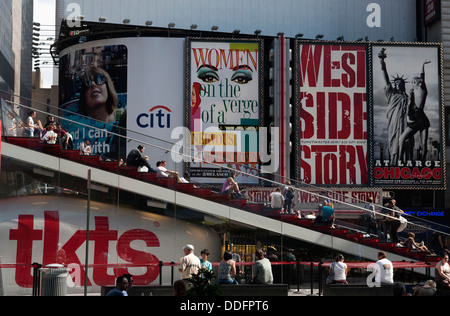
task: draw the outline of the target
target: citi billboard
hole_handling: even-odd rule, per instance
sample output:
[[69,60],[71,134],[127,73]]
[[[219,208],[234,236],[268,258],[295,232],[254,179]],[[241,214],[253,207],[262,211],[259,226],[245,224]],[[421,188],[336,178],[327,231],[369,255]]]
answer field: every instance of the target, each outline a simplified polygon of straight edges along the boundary
[[[184,39],[170,38],[119,38],[119,39],[95,41],[73,46],[63,51],[60,58],[60,108],[65,110],[65,117],[73,122],[68,122],[67,126],[74,136],[75,147],[78,148],[83,140],[88,139],[95,150],[92,152],[116,160],[125,158],[128,152],[142,143],[151,144],[155,147],[147,146],[144,154],[149,156],[150,163],[154,168],[157,161],[166,160],[168,169],[176,169],[182,174],[182,164],[177,165],[170,159],[170,153],[155,148],[171,149],[176,140],[172,139],[172,129],[184,125]],[[104,106],[106,114],[99,116],[100,105],[92,105],[96,111],[83,111],[82,105],[84,99],[91,100],[84,95],[90,82],[92,86],[108,86],[109,97],[117,100],[112,110],[108,111],[108,106]],[[108,73],[111,79],[103,83],[101,79],[90,81],[85,72],[93,68],[99,68],[101,73]],[[89,133],[89,125],[106,131],[104,137],[95,137],[94,133]],[[125,136],[132,140],[128,142],[116,136],[109,136],[109,132]],[[83,114],[88,118],[81,118],[76,114]],[[108,85],[112,85],[115,89],[109,89]]]

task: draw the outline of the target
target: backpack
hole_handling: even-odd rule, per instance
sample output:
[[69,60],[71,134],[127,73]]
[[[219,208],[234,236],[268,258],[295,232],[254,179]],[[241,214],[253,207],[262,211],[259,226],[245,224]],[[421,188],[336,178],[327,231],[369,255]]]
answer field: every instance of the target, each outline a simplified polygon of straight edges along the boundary
[[286,199],[292,200],[293,198],[294,200],[294,194],[292,188],[289,188],[286,193]]

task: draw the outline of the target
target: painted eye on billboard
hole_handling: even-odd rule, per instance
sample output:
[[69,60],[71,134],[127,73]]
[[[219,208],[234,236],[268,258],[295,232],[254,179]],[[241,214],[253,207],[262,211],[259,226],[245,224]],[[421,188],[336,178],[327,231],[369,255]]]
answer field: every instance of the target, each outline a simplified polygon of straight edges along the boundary
[[197,40],[193,39],[188,42],[187,57],[188,61],[187,80],[189,84],[190,96],[186,102],[186,126],[190,129],[192,162],[190,162],[190,176],[198,182],[221,183],[230,173],[216,166],[222,164],[239,170],[237,181],[244,183],[258,183],[258,179],[245,174],[258,175],[259,171],[259,154],[258,143],[260,120],[261,98],[260,92],[261,78],[261,43],[257,41],[217,41]]

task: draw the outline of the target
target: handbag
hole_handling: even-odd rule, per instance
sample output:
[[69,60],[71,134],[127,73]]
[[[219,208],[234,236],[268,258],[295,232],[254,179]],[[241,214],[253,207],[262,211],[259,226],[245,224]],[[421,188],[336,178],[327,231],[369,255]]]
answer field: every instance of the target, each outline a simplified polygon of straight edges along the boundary
[[330,265],[331,270],[326,280],[326,284],[330,284],[334,282],[334,262]]

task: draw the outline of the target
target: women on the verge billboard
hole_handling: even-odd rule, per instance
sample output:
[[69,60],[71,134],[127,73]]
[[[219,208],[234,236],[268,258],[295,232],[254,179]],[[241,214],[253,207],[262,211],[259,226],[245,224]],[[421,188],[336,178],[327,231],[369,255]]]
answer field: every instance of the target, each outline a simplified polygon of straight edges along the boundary
[[443,185],[445,161],[443,157],[443,138],[441,76],[441,52],[438,46],[413,46],[375,45],[371,47],[373,63],[372,69],[373,79],[373,177],[374,185],[385,186],[415,186],[438,187]]
[[445,167],[442,113],[443,109],[441,80],[442,68],[441,62],[442,47],[438,44],[350,43],[296,41],[295,63],[297,67],[295,85],[296,110],[295,114],[296,132],[296,173],[301,181],[306,184],[337,186],[352,186],[441,189],[445,187]]
[[198,182],[222,183],[229,174],[229,170],[219,165],[227,166],[242,171],[235,180],[241,183],[259,183],[258,179],[246,174],[259,175],[259,155],[258,134],[260,123],[260,114],[262,99],[262,94],[260,90],[262,83],[262,65],[261,42],[254,40],[222,40],[188,39],[186,47],[187,53],[186,86],[186,125],[190,130],[191,139],[190,141],[192,160],[189,164],[191,179]]

